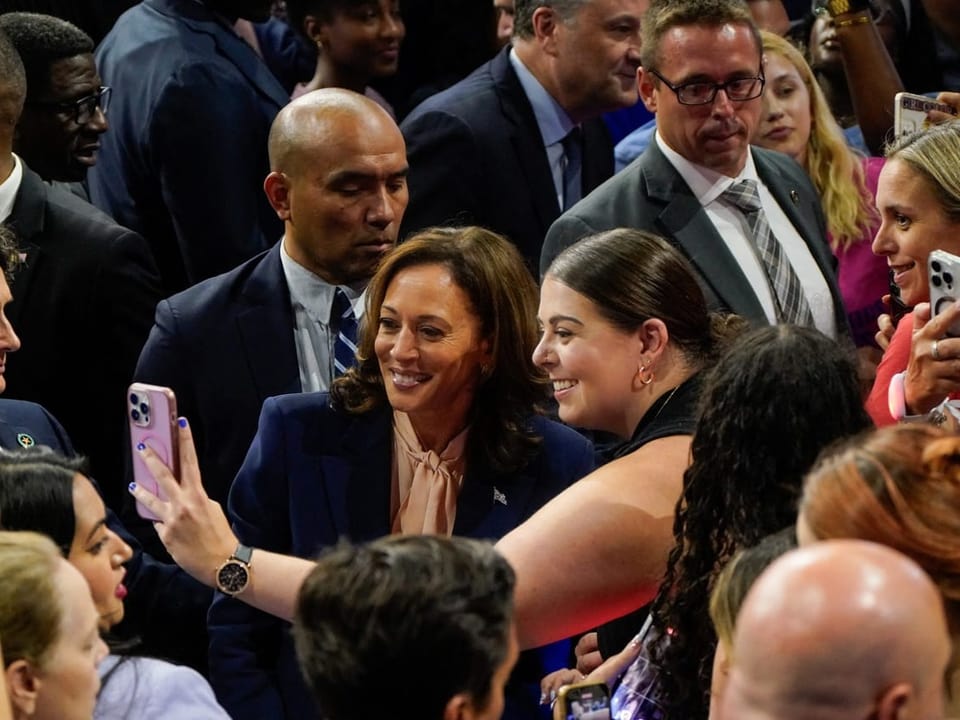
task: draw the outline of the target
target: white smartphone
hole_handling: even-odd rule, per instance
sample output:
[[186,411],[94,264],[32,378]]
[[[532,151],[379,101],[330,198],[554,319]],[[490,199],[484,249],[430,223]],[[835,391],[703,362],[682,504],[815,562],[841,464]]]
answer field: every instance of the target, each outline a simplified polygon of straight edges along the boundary
[[[935,250],[930,253],[928,261],[928,276],[930,291],[931,315],[936,316],[952,305],[960,296],[960,257],[941,250]],[[960,336],[960,320],[956,320],[949,328],[947,332],[948,336],[955,337]]]
[[895,94],[894,121],[894,132],[896,137],[922,129],[928,128],[930,124],[926,116],[928,110],[938,110],[949,114],[956,115],[956,111],[952,106],[940,103],[929,97],[905,92]]
[[[137,450],[141,442],[155,452],[163,463],[172,470],[174,477],[179,478],[179,463],[176,397],[170,388],[139,383],[132,383],[127,392],[127,418],[129,423],[134,479],[137,484],[160,498],[166,499]],[[138,501],[136,505],[138,514],[143,518],[153,521],[160,520],[155,514]]]

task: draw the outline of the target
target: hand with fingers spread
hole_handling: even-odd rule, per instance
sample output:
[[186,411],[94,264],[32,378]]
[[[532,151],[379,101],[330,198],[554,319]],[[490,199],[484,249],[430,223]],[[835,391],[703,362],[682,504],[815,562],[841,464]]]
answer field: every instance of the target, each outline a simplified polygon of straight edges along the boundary
[[908,414],[922,414],[928,412],[941,402],[946,396],[960,391],[960,338],[948,337],[947,332],[949,327],[960,319],[960,301],[950,306],[936,317],[931,319],[929,303],[919,303],[914,311],[914,329],[908,366],[904,378],[904,397]]
[[232,554],[238,542],[219,503],[209,499],[203,487],[191,431],[185,418],[180,418],[178,425],[181,478],[178,482],[170,470],[148,446],[138,449],[167,500],[163,500],[143,488],[131,483],[130,491],[136,499],[157,515],[162,521],[155,523],[157,534],[177,564],[201,582],[213,586],[215,573],[220,564]]

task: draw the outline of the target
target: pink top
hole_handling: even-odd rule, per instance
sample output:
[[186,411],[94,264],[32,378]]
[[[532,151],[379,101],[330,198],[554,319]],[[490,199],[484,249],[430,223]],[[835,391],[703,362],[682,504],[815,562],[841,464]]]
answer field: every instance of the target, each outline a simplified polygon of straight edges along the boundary
[[[877,317],[886,310],[882,303],[882,297],[889,292],[889,273],[885,257],[873,255],[871,246],[878,227],[878,220],[865,227],[861,238],[845,250],[835,252],[838,262],[838,281],[847,316],[852,329],[854,341],[857,347],[876,346],[874,336],[877,330]],[[885,162],[884,158],[868,157],[862,159],[866,185],[871,194],[875,199],[879,174]]]

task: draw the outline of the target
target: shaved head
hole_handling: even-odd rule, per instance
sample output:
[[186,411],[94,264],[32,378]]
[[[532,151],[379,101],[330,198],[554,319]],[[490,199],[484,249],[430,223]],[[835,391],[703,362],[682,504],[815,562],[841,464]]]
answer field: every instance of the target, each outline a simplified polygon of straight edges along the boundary
[[763,574],[749,593],[737,621],[730,679],[724,696],[722,718],[742,720],[809,718],[852,720],[895,717],[898,711],[906,711],[905,717],[942,718],[945,670],[950,656],[950,643],[941,597],[930,579],[913,561],[885,546],[854,540],[825,541],[784,555]]
[[357,128],[358,132],[376,135],[391,134],[403,139],[395,122],[383,108],[373,101],[360,94],[340,88],[324,88],[304,94],[291,102],[282,109],[273,122],[268,141],[268,152],[271,171],[296,174],[306,156],[322,151],[324,147],[336,143],[346,128]]

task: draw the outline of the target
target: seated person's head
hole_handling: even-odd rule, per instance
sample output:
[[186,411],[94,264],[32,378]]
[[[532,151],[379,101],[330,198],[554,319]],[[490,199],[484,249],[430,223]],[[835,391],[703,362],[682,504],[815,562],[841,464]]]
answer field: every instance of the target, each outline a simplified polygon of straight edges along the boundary
[[727,564],[718,576],[710,597],[710,617],[715,629],[718,641],[713,663],[712,685],[710,691],[710,718],[718,717],[719,707],[733,655],[733,639],[737,616],[749,590],[768,566],[780,556],[797,546],[794,527],[790,527],[766,537],[756,545],[738,552]]
[[513,619],[514,572],[489,544],[467,539],[430,536],[393,536],[360,546],[343,544],[324,553],[301,588],[294,625],[294,636],[301,667],[322,715],[330,720],[368,720],[372,718],[394,718],[398,720],[496,720],[503,711],[503,688],[518,654]]
[[854,438],[823,457],[806,479],[797,525],[798,538],[803,545],[822,540],[841,538],[863,539],[892,547],[915,561],[928,573],[943,595],[948,619],[953,635],[960,635],[960,556],[957,541],[960,536],[960,438],[925,424],[908,424],[888,427]]
[[950,656],[949,638],[939,593],[924,571],[908,558],[884,546],[854,540],[834,540],[793,551],[772,564],[751,589],[737,619],[734,641],[734,661],[723,699],[723,717],[733,720],[789,719],[854,720],[908,718],[943,718],[944,671]]
[[32,533],[0,532],[0,632],[5,680],[15,720],[91,720],[100,682],[96,666],[106,656],[107,650],[99,635],[97,611],[91,599],[89,587],[78,571],[61,557],[56,547],[48,538]]
[[100,620],[99,628],[105,632],[123,619],[126,589],[122,582],[126,571],[122,564],[131,558],[131,548],[106,525],[106,510],[98,492],[85,474],[83,460],[64,458],[46,447],[0,454],[0,521],[5,530],[23,530],[41,533],[53,539],[65,558],[80,571],[89,584]]
[[0,27],[8,36],[21,56],[26,73],[27,91],[24,110],[16,131],[14,149],[24,160],[28,166],[46,180],[81,181],[96,160],[100,135],[108,130],[106,115],[110,91],[103,88],[94,60],[92,38],[71,23],[48,15],[17,12],[0,15]]

